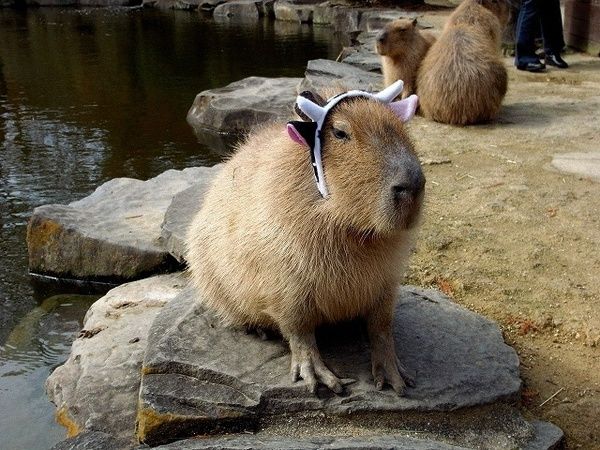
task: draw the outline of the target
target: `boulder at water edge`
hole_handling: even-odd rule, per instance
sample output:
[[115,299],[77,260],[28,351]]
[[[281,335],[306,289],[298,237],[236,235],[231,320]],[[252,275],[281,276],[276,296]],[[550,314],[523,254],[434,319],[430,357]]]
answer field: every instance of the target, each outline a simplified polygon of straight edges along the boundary
[[69,278],[119,282],[139,278],[156,273],[172,271],[180,266],[159,241],[164,215],[174,195],[196,183],[209,179],[220,169],[201,167],[181,170],[169,170],[147,181],[125,178],[114,179],[105,183],[89,196],[66,205],[47,205],[36,208],[28,224],[27,237],[29,256],[29,268],[31,272]]
[[181,273],[158,276],[122,285],[112,290],[92,305],[84,319],[83,328],[74,342],[68,360],[51,374],[46,383],[47,392],[50,399],[57,407],[57,420],[67,428],[69,435],[73,436],[85,430],[103,431],[113,436],[133,442],[142,359],[146,350],[148,331],[159,311],[180,292],[186,282]]
[[196,130],[209,130],[222,133],[239,133],[244,132],[259,124],[274,121],[286,121],[293,117],[293,106],[296,96],[296,87],[301,80],[297,78],[275,78],[249,77],[220,88],[204,91],[197,95],[187,115],[187,121]]

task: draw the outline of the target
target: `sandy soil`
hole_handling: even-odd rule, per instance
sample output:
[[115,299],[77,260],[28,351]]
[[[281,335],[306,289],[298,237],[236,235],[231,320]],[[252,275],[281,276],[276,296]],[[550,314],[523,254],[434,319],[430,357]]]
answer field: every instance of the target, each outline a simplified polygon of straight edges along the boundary
[[600,59],[579,54],[566,56],[572,67],[566,70],[552,69],[542,74],[521,73],[512,67],[512,59],[505,59],[511,82],[500,118],[495,123],[461,128],[433,123],[422,118],[416,118],[410,127],[427,175],[427,205],[420,238],[408,275],[409,283],[440,288],[461,304],[498,321],[503,329],[507,341],[517,349],[521,359],[524,384],[522,403],[526,415],[554,422],[566,432],[568,448],[600,449],[600,221],[600,183],[555,171],[550,164],[554,153],[600,151]]

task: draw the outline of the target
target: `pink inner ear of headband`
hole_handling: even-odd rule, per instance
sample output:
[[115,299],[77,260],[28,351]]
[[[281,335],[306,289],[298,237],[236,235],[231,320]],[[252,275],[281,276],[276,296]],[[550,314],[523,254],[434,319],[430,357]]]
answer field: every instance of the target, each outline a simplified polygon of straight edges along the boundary
[[301,136],[293,125],[289,124],[287,124],[287,132],[290,138],[294,141],[304,146],[308,146],[308,144],[305,139]]

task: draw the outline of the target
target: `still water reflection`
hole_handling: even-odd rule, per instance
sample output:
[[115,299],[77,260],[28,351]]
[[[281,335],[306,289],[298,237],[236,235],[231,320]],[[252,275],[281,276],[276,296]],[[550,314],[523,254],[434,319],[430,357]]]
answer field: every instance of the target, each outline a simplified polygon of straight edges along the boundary
[[215,23],[196,13],[134,9],[39,9],[24,11],[0,10],[0,436],[2,449],[45,449],[63,437],[63,430],[52,422],[53,409],[44,396],[43,383],[51,369],[65,359],[74,333],[78,330],[85,310],[96,297],[72,297],[63,294],[82,294],[81,288],[33,283],[27,274],[25,228],[30,211],[40,204],[70,202],[90,193],[97,185],[114,177],[150,178],[169,168],[215,164],[223,155],[197,143],[184,117],[197,91],[217,87],[247,76],[301,76],[308,58],[335,57],[341,47],[328,30],[293,24],[265,22],[249,24]]

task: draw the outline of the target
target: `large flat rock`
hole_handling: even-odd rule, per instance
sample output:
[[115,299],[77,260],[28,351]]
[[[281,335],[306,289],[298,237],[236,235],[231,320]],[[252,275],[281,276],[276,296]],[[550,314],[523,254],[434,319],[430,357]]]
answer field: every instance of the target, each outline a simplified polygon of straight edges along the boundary
[[297,78],[275,78],[249,77],[220,88],[204,91],[197,95],[187,115],[187,121],[196,130],[206,129],[223,133],[239,133],[244,132],[261,123],[280,120],[286,121],[293,117],[293,107],[296,96],[296,87],[301,80]]
[[318,92],[325,88],[329,88],[337,86],[342,86],[349,90],[354,89],[358,89],[368,91],[379,91],[383,86],[383,75],[370,72],[349,64],[322,59],[308,61],[305,76],[298,88],[299,93],[305,90],[315,91]]
[[518,398],[520,386],[517,354],[503,340],[499,329],[494,323],[455,304],[436,291],[405,287],[397,300],[395,336],[399,357],[408,369],[416,374],[417,386],[406,390],[406,397],[398,397],[392,390],[375,391],[370,371],[370,357],[364,331],[356,324],[324,328],[318,338],[322,354],[328,366],[344,380],[345,394],[336,397],[323,387],[316,396],[309,394],[303,383],[291,383],[289,374],[290,358],[287,346],[280,340],[263,341],[253,335],[223,328],[213,316],[199,307],[191,290],[185,290],[162,311],[152,326],[144,360],[138,417],[138,436],[142,441],[153,445],[208,431],[246,428],[280,414],[298,414],[319,412],[332,416],[364,414],[447,411]]
[[[57,420],[67,428],[69,435],[74,436],[85,430],[101,431],[132,442],[135,425],[137,399],[140,380],[140,370],[150,327],[158,312],[179,293],[185,284],[185,280],[181,274],[171,274],[158,276],[122,285],[110,291],[92,305],[85,317],[82,330],[73,344],[69,358],[51,374],[46,383],[47,392],[50,399],[57,407]],[[90,438],[92,443],[105,438],[95,435]],[[72,445],[79,445],[78,440]]]
[[554,155],[551,165],[562,172],[567,173],[600,182],[600,152],[573,152],[571,153],[563,153]]
[[200,439],[190,439],[156,447],[157,449],[168,450],[244,450],[252,449],[269,450],[466,450],[466,448],[426,439],[417,439],[399,435],[356,437],[345,438],[321,436],[306,438],[292,438],[284,436],[268,436],[236,435],[224,437]]
[[197,183],[175,195],[165,214],[163,222],[161,226],[161,241],[165,247],[178,261],[183,262],[185,258],[185,241],[188,228],[194,216],[201,208],[205,195],[211,184],[214,177],[218,172],[222,166],[218,165],[212,168],[210,172]]
[[47,205],[36,208],[28,224],[27,237],[29,256],[29,268],[31,272],[69,278],[122,282],[156,273],[172,271],[178,267],[178,263],[159,242],[164,215],[173,198],[177,193],[210,176],[213,171],[209,168],[188,168],[181,171],[169,170],[147,181],[125,178],[114,179],[105,183],[89,196],[66,205]]

